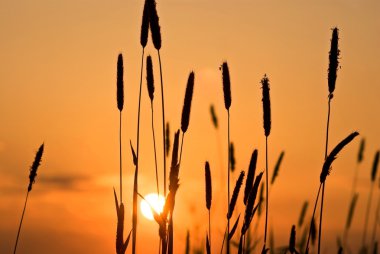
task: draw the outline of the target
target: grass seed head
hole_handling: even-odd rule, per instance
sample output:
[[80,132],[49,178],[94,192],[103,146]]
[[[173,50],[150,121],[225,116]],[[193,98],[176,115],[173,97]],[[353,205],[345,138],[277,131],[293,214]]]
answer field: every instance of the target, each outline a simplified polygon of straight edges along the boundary
[[145,0],[143,11],[141,28],[140,39],[140,43],[143,48],[147,45],[149,28],[149,1],[151,0]]
[[120,54],[118,55],[117,66],[117,104],[119,111],[121,111],[123,110],[124,98],[124,92],[123,71],[123,58],[122,54]]
[[154,90],[155,92],[154,81],[153,68],[152,59],[150,55],[148,55],[146,61],[146,76],[148,93],[151,101],[153,101],[154,97]]
[[269,84],[269,80],[266,73],[261,81],[262,87],[262,92],[263,112],[263,122],[265,134],[266,137],[268,137],[270,133],[271,129],[271,113],[270,96],[269,89],[270,91]]
[[328,79],[328,85],[330,96],[332,95],[335,89],[336,80],[337,76],[337,72],[339,64],[339,59],[340,51],[338,48],[338,39],[339,41],[338,35],[339,31],[337,27],[334,27],[332,33],[331,46],[329,54],[329,58]]
[[37,175],[37,170],[41,162],[42,157],[44,149],[44,144],[42,144],[39,148],[37,152],[33,163],[30,169],[29,179],[30,179],[28,187],[28,192],[32,190],[32,186],[35,181],[35,179]]
[[194,83],[194,72],[191,72],[189,75],[188,79],[187,84],[184,101],[182,113],[181,122],[181,129],[184,134],[187,131],[189,124],[191,108],[192,99],[193,95]]
[[224,62],[222,65],[222,73],[223,85],[224,99],[225,107],[228,111],[230,107],[232,99],[231,98],[231,88],[230,79],[229,68],[227,62]]

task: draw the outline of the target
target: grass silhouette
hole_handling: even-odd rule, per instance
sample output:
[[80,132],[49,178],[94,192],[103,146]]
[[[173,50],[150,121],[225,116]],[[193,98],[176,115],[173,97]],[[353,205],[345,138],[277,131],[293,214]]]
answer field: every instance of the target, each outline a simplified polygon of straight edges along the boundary
[[19,225],[16,239],[13,253],[15,254],[17,250],[18,243],[22,225],[25,212],[29,195],[32,189],[32,187],[35,182],[37,174],[37,169],[38,169],[41,162],[42,157],[44,149],[44,144],[42,144],[39,148],[37,152],[33,163],[30,169],[29,180],[30,180],[28,185],[26,198],[25,201],[23,210]]

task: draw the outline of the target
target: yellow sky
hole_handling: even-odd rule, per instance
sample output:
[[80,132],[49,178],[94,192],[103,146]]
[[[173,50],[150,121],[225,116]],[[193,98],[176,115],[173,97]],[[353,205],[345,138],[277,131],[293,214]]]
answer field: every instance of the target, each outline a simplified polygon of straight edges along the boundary
[[[265,165],[260,80],[265,72],[270,78],[272,107],[272,131],[269,141],[269,163],[271,171],[280,152],[286,150],[279,177],[270,194],[270,225],[276,237],[276,246],[287,245],[291,225],[296,223],[303,201],[314,202],[323,160],[327,104],[327,79],[328,57],[332,27],[339,26],[340,32],[341,61],[332,107],[330,148],[356,129],[367,141],[365,159],[360,168],[358,207],[350,238],[360,238],[363,225],[370,171],[374,154],[380,147],[379,67],[380,63],[380,2],[375,0],[269,1],[243,0],[228,1],[184,0],[161,0],[157,4],[162,34],[162,53],[166,102],[166,115],[171,127],[171,134],[179,126],[185,87],[189,71],[195,71],[195,88],[189,130],[186,135],[180,177],[181,185],[177,195],[175,217],[176,253],[183,252],[187,228],[191,233],[192,246],[200,248],[205,235],[207,214],[204,202],[204,161],[210,161],[215,188],[213,230],[215,251],[219,250],[221,237],[225,224],[225,186],[220,184],[220,179],[225,177],[226,154],[226,120],[219,67],[226,59],[230,67],[232,96],[231,117],[231,139],[235,143],[237,171],[246,170],[254,147],[259,150],[258,169],[263,170]],[[23,1],[0,0],[0,104],[0,253],[10,253],[13,247],[28,181],[29,168],[39,145],[45,141],[43,161],[29,200],[19,246],[19,253],[114,253],[116,219],[112,187],[118,188],[118,111],[116,105],[116,62],[118,53],[124,53],[125,85],[125,108],[123,112],[123,147],[125,199],[127,209],[126,228],[131,229],[132,179],[133,167],[128,140],[136,144],[137,103],[141,49],[139,41],[143,1],[131,0],[91,1],[87,0]],[[324,223],[323,250],[335,252],[337,235],[342,233],[346,217],[359,139],[345,149],[334,164],[334,168],[327,181]],[[153,154],[150,127],[150,106],[144,77],[141,122],[141,157],[140,192],[146,194],[155,190]],[[139,217],[138,253],[148,253],[158,250],[157,224]],[[155,111],[157,142],[161,146],[161,131],[157,55],[149,38],[146,52],[152,55],[156,82]],[[214,104],[221,128],[217,132],[212,127],[209,111],[210,104]],[[380,197],[376,187],[374,202]],[[162,170],[162,159],[159,155],[159,169]],[[355,249],[359,242],[353,241]]]

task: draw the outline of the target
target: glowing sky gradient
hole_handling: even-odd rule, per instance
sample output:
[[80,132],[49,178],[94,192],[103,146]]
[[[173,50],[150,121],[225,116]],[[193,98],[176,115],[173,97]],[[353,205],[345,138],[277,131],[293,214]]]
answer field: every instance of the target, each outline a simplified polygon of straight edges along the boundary
[[[338,25],[340,32],[341,61],[332,107],[330,148],[356,129],[367,140],[364,161],[360,166],[358,188],[360,193],[356,215],[349,235],[353,250],[357,248],[362,231],[372,161],[376,150],[380,149],[380,75],[380,2],[376,0],[265,1],[249,0],[220,1],[202,0],[156,0],[162,31],[162,53],[166,102],[166,116],[173,134],[175,129],[180,127],[180,119],[187,78],[190,71],[195,71],[195,87],[189,129],[186,134],[180,176],[180,188],[176,198],[175,223],[176,253],[184,253],[186,231],[190,230],[192,248],[202,248],[207,227],[207,213],[204,197],[204,162],[210,160],[214,187],[213,210],[213,252],[219,251],[225,223],[226,205],[225,167],[227,162],[226,135],[227,128],[219,66],[227,59],[230,68],[232,97],[231,116],[231,139],[235,145],[237,170],[231,175],[234,183],[240,170],[247,170],[253,148],[259,149],[258,170],[263,170],[265,165],[260,81],[265,72],[271,81],[272,127],[269,144],[269,165],[271,173],[280,151],[286,150],[279,177],[270,192],[270,228],[274,230],[277,247],[287,245],[291,225],[296,223],[303,201],[314,202],[323,161],[328,89],[327,84],[328,55],[332,28]],[[116,218],[112,186],[118,189],[118,113],[116,101],[116,64],[118,52],[124,53],[125,85],[125,107],[123,113],[123,150],[126,217],[126,229],[131,230],[131,218],[133,166],[128,140],[136,144],[137,98],[141,62],[140,29],[143,0],[91,0],[24,0],[20,1],[0,0],[0,117],[0,253],[10,253],[13,248],[28,182],[29,168],[39,145],[45,141],[45,154],[29,200],[17,253],[114,253]],[[350,193],[359,143],[359,138],[345,149],[334,163],[332,174],[327,178],[322,249],[326,253],[336,253],[336,237],[342,234],[350,199]],[[143,195],[155,191],[154,162],[150,128],[150,104],[144,76],[141,124],[140,191]],[[155,253],[158,246],[158,226],[139,215],[138,253]],[[161,130],[157,55],[150,38],[145,52],[152,55],[156,81],[155,122],[158,144],[161,145]],[[214,131],[209,112],[209,104],[214,104],[221,129]],[[375,205],[380,194],[376,186],[373,201]],[[162,156],[159,152],[159,169],[162,173]],[[258,231],[263,233],[263,225],[259,224]],[[237,210],[243,212],[241,201]]]

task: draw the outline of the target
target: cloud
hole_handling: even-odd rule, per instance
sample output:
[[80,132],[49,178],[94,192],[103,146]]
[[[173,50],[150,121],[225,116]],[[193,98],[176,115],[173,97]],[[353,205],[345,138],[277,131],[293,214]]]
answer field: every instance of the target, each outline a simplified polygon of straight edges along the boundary
[[57,174],[58,175],[46,176],[41,176],[38,180],[39,184],[47,186],[49,186],[49,188],[71,190],[77,190],[82,184],[86,182],[90,182],[92,179],[90,176],[86,175],[77,175],[73,174],[69,175]]

